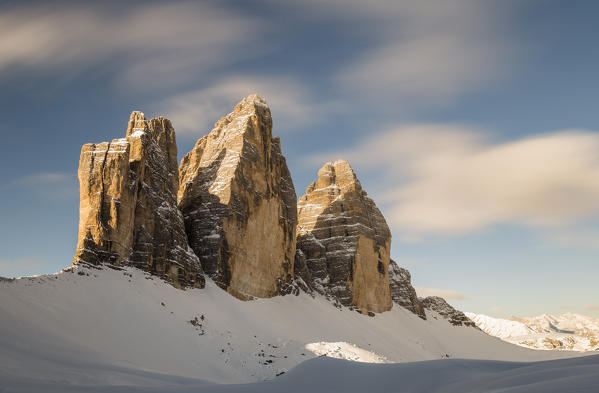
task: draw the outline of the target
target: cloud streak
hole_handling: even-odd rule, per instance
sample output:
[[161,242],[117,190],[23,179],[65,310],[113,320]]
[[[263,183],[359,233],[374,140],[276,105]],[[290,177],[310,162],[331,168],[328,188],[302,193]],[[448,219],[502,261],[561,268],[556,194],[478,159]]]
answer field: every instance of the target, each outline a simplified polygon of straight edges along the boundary
[[550,234],[550,238],[553,244],[565,247],[582,248],[592,250],[599,250],[599,231],[586,229],[572,228],[567,228],[569,229],[556,231]]
[[308,125],[320,119],[332,105],[312,99],[311,94],[300,82],[288,77],[252,77],[236,75],[221,79],[208,86],[172,96],[157,104],[157,108],[162,108],[172,121],[178,133],[202,135],[210,131],[209,127],[224,115],[223,108],[231,108],[244,97],[250,94],[256,93],[266,99],[273,113],[273,127],[278,130]]
[[349,63],[342,65],[334,78],[340,90],[346,93],[359,93],[359,98],[401,110],[397,105],[412,105],[416,102],[429,106],[433,103],[449,101],[462,94],[480,87],[509,73],[513,60],[517,55],[523,40],[515,41],[503,29],[505,19],[513,10],[506,6],[469,0],[416,2],[412,1],[380,1],[340,0],[327,2],[326,6],[318,4],[319,13],[334,19],[351,20],[355,26],[368,26],[367,29],[355,29],[350,33],[372,43]]
[[48,266],[47,262],[41,258],[36,256],[27,256],[15,259],[0,259],[0,276],[8,278],[20,277],[21,276],[38,274],[42,273],[46,273]]
[[48,199],[53,199],[57,200],[64,199],[70,199],[77,196],[78,188],[76,175],[59,172],[40,172],[23,176],[12,180],[0,186],[0,191],[10,192],[19,191],[19,190],[33,193],[38,196]]
[[65,4],[53,6],[19,7],[7,8],[0,16],[0,76],[21,69],[54,71],[63,74],[80,74],[95,68],[115,70],[118,83],[129,87],[170,86],[184,83],[201,72],[224,66],[233,61],[260,53],[260,44],[248,45],[244,37],[259,35],[263,28],[256,21],[227,9],[205,3],[173,2],[167,4],[149,3],[141,7],[113,7],[106,5],[83,5]]
[[539,227],[559,227],[599,212],[599,134],[590,131],[574,130],[544,134],[506,142],[494,142],[489,133],[469,127],[435,124],[419,124],[398,127],[360,141],[351,149],[319,155],[317,159],[326,160],[339,157],[347,158],[359,169],[373,173],[382,172],[387,188],[377,193],[378,202],[383,202],[393,227],[406,235],[431,234],[454,235],[476,231],[496,224],[511,223]]
[[446,300],[467,300],[468,298],[463,294],[456,291],[433,288],[416,287],[415,289],[419,297],[437,296],[445,299]]
[[[214,122],[221,113],[213,108],[230,105],[254,91],[264,94],[283,121],[295,126],[308,125],[326,110],[368,105],[372,109],[407,107],[420,101],[430,105],[438,101],[445,102],[505,74],[514,53],[514,41],[498,30],[508,7],[484,5],[476,1],[435,2],[385,1],[333,0],[325,3],[314,1],[289,2],[281,10],[281,20],[265,20],[231,4],[181,1],[165,3],[149,2],[142,6],[126,7],[104,3],[41,5],[35,7],[15,6],[6,8],[0,16],[0,78],[7,78],[20,71],[41,76],[48,72],[63,79],[85,75],[108,75],[114,86],[123,91],[151,91],[156,94],[149,102],[158,105],[156,112],[165,113],[185,132],[192,132],[198,122]],[[280,33],[295,34],[294,25],[284,21],[293,20],[308,24],[320,17],[333,29],[348,25],[364,27],[349,31],[347,39],[356,43],[351,50],[339,48],[340,60],[324,65],[321,71],[330,98],[325,107],[321,99],[323,86],[296,79],[301,73],[290,68],[287,73],[272,77],[267,69],[256,71],[248,61],[287,46]],[[322,29],[323,40],[340,39],[326,29]],[[347,102],[345,105],[331,104],[331,100]]]

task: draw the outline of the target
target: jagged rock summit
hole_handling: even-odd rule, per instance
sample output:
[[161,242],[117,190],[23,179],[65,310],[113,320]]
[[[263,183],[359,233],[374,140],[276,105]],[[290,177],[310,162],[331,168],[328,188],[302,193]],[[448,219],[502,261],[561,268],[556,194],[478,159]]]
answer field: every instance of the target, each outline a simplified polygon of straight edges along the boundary
[[162,117],[146,120],[143,113],[132,112],[124,138],[98,144],[89,143],[82,147],[78,173],[80,185],[80,216],[77,248],[73,263],[131,265],[161,277],[178,287],[203,287],[204,281],[202,270],[198,259],[189,246],[184,228],[183,217],[177,208],[176,197],[178,188],[177,152],[175,133],[170,121]]
[[420,300],[425,309],[437,312],[439,314],[446,319],[453,325],[458,326],[465,326],[477,328],[475,323],[462,312],[454,308],[446,302],[443,298],[436,296],[430,296]]
[[290,290],[294,272],[295,239],[297,218],[297,198],[291,177],[281,150],[279,138],[272,138],[272,120],[270,110],[264,99],[256,95],[250,95],[237,104],[232,112],[218,121],[212,131],[198,141],[193,149],[182,159],[179,169],[180,186],[178,196],[179,207],[184,216],[186,230],[192,248],[200,259],[203,269],[219,286],[240,299],[272,297]]
[[390,260],[391,234],[384,217],[363,189],[350,164],[342,160],[326,164],[319,170],[317,181],[312,183],[298,202],[292,180],[278,138],[272,138],[272,116],[265,100],[256,95],[250,95],[237,104],[233,111],[218,121],[211,132],[200,139],[178,166],[175,132],[170,121],[162,117],[147,120],[142,112],[131,113],[125,137],[108,142],[83,145],[78,173],[80,184],[80,217],[78,242],[73,264],[133,266],[160,277],[180,288],[205,286],[204,273],[220,287],[239,299],[264,298],[298,292],[299,288],[324,295],[335,303],[371,315],[389,310],[394,303],[426,320],[425,308],[437,312],[454,324],[471,326],[468,319],[439,298],[419,299],[411,283],[410,273]]
[[297,246],[300,252],[297,259],[304,259],[310,276],[301,279],[308,280],[313,289],[334,299],[344,306],[352,306],[364,313],[381,312],[389,310],[392,306],[389,281],[389,272],[391,233],[382,214],[363,189],[353,170],[346,161],[340,160],[333,163],[327,163],[318,171],[318,180],[310,185],[298,203],[298,231]]

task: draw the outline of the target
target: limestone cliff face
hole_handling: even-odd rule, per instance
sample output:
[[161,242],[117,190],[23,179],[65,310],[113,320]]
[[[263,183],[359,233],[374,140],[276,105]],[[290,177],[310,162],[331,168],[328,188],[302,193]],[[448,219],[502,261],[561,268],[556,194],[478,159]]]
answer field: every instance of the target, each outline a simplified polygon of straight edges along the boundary
[[178,196],[179,207],[184,216],[186,230],[192,248],[200,259],[204,271],[222,288],[240,299],[250,299],[254,297],[271,297],[289,290],[293,277],[297,215],[296,195],[291,177],[281,150],[279,138],[272,138],[272,120],[270,110],[263,99],[255,95],[251,95],[240,102],[231,113],[219,120],[212,131],[198,141],[193,149],[182,159],[179,169],[180,186]]
[[436,312],[449,321],[452,325],[459,326],[467,326],[477,328],[475,323],[470,319],[462,312],[454,308],[446,302],[443,298],[436,296],[430,296],[420,300],[422,304],[426,310],[430,310]]
[[409,310],[423,319],[426,319],[426,315],[422,303],[418,298],[415,290],[411,284],[411,276],[408,270],[399,267],[395,261],[391,260],[389,266],[389,276],[391,297],[394,303]]
[[189,246],[184,228],[183,218],[177,207],[176,199],[178,188],[177,150],[174,130],[169,120],[161,117],[147,121],[142,113],[132,112],[124,138],[98,144],[87,144],[82,147],[78,174],[80,185],[80,211],[79,234],[74,263],[86,262],[92,264],[108,263],[114,265],[132,265],[159,276],[180,287],[194,286],[203,288],[204,280],[199,261]]
[[298,231],[297,246],[305,257],[310,276],[310,283],[314,290],[338,300],[342,305],[355,307],[364,313],[371,312],[382,312],[390,309],[392,305],[389,281],[389,271],[391,234],[384,218],[372,200],[367,196],[350,165],[345,161],[337,161],[333,163],[327,163],[318,171],[318,180],[310,185],[298,203]]

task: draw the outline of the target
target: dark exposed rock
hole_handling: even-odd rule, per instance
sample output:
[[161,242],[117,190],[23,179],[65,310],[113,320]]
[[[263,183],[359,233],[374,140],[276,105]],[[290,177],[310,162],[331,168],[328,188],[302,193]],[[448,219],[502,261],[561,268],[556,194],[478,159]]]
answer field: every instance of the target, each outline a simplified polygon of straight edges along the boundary
[[471,320],[462,312],[454,308],[446,302],[443,298],[436,296],[430,296],[420,300],[422,304],[426,310],[430,310],[436,312],[446,319],[452,324],[456,326],[465,326],[476,327],[475,323]]
[[212,131],[198,141],[192,151],[183,158],[180,165],[179,207],[185,217],[185,225],[191,247],[200,259],[205,272],[222,288],[240,299],[250,299],[254,297],[269,297],[290,292],[294,274],[295,240],[297,217],[297,202],[293,183],[280,147],[279,138],[272,138],[272,122],[270,110],[262,98],[252,95],[241,101],[231,113],[219,120]]
[[411,276],[408,270],[399,267],[395,261],[391,260],[389,266],[389,278],[391,295],[393,302],[400,306],[405,308],[423,319],[426,319],[426,315],[422,303],[418,298],[415,290],[411,284]]
[[294,267],[295,279],[296,284],[303,290],[307,292],[311,292],[312,290],[311,284],[312,280],[312,276],[308,267],[305,255],[301,249],[297,248],[296,251]]
[[74,264],[85,263],[93,265],[107,263],[113,266],[131,265],[161,277],[179,287],[203,287],[204,279],[199,261],[189,246],[184,228],[183,217],[177,208],[176,199],[178,187],[177,149],[174,130],[169,120],[161,117],[147,120],[141,112],[132,112],[125,137],[108,142],[83,145],[79,167],[80,195],[80,212],[79,235]]
[[[392,304],[390,294],[388,269],[391,234],[383,216],[374,203],[366,194],[351,167],[346,161],[339,160],[334,163],[327,163],[318,171],[318,180],[310,185],[298,203],[298,229],[297,248],[302,251],[309,273],[303,275],[310,280],[310,286],[316,291],[326,295],[346,306],[353,306],[366,314],[370,312],[382,312],[390,309]],[[301,261],[301,254],[297,260]]]

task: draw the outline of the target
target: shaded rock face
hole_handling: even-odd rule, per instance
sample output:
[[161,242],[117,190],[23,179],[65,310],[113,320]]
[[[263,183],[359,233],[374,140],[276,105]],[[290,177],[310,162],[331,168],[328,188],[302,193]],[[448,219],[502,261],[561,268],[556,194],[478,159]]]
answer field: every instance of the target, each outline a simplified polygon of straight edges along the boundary
[[443,298],[436,296],[431,296],[421,299],[422,304],[426,310],[430,310],[434,311],[438,313],[446,319],[452,324],[456,326],[468,326],[477,328],[475,323],[470,319],[462,312],[454,308],[446,302]]
[[296,253],[294,261],[294,280],[296,285],[301,289],[308,293],[312,293],[312,276],[307,264],[306,256],[300,248],[296,248]]
[[272,120],[270,110],[262,98],[252,95],[241,101],[232,112],[218,121],[212,131],[198,141],[193,149],[182,159],[179,169],[180,186],[178,196],[179,207],[184,216],[186,230],[192,248],[200,260],[205,272],[222,288],[240,299],[263,298],[289,292],[293,277],[297,215],[296,195],[291,177],[281,150],[279,138],[272,138]]
[[82,147],[78,174],[80,185],[80,212],[79,233],[74,264],[83,262],[93,264],[108,263],[112,265],[131,265],[159,276],[179,287],[203,287],[204,281],[202,270],[198,259],[189,246],[184,228],[183,217],[177,208],[178,174],[175,133],[170,121],[162,117],[146,120],[142,112],[132,112],[124,138],[98,144],[87,144]]
[[335,299],[342,305],[355,307],[364,313],[388,311],[392,305],[389,283],[389,271],[391,234],[384,218],[374,202],[367,196],[350,165],[345,160],[327,163],[318,171],[318,180],[310,185],[298,203],[298,230],[297,247],[304,255],[309,273],[310,286],[316,291]]
[[391,260],[389,266],[389,278],[391,297],[393,302],[400,306],[405,308],[423,319],[426,319],[426,315],[422,303],[418,298],[415,290],[411,284],[411,276],[408,270],[399,267],[395,261]]

